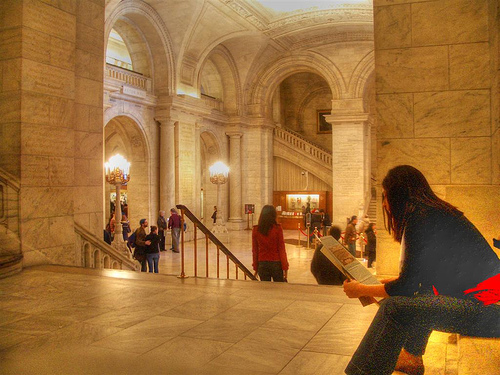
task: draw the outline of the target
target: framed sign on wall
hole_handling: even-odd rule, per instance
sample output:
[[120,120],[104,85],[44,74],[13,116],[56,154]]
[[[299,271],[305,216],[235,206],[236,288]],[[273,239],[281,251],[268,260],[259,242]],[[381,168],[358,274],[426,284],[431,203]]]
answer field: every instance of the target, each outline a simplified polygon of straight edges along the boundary
[[332,125],[326,121],[325,116],[329,115],[331,114],[331,110],[317,110],[317,133],[331,133],[332,131]]

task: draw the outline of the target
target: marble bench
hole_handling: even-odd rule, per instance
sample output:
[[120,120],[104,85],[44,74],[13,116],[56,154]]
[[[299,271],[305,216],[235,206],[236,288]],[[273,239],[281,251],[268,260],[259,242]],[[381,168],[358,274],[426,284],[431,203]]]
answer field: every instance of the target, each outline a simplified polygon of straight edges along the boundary
[[500,374],[500,338],[480,338],[464,336],[458,336],[458,375],[475,375],[479,374],[484,375],[491,375]]

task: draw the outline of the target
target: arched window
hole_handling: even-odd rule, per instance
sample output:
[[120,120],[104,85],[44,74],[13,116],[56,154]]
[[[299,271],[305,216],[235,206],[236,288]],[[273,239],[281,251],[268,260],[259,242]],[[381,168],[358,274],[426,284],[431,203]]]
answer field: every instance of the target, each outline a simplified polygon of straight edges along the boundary
[[133,70],[132,62],[129,51],[124,41],[120,35],[112,28],[108,41],[106,55],[106,63],[130,70]]

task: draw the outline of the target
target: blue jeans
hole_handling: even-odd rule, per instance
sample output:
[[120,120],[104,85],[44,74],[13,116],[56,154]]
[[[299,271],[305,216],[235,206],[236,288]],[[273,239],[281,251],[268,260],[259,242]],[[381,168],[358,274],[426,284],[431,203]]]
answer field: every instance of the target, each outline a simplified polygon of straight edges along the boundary
[[153,273],[153,265],[154,267],[154,273],[158,273],[158,264],[160,256],[160,254],[158,253],[148,253],[147,256],[147,260],[149,271],[149,273]]
[[349,375],[379,375],[392,374],[402,347],[412,355],[420,355],[424,353],[428,338],[433,330],[479,337],[500,337],[500,305],[485,306],[478,302],[445,296],[424,295],[413,297],[397,296],[384,299],[375,317],[347,367],[345,373]]
[[354,243],[349,243],[348,246],[348,250],[355,258],[356,256],[356,242],[352,242]]

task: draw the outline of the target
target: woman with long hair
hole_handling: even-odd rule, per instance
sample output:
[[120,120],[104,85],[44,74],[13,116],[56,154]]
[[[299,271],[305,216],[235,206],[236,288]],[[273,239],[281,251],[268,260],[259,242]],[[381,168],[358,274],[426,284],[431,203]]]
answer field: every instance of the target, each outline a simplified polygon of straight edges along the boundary
[[371,268],[373,263],[376,259],[376,228],[375,223],[369,223],[367,228],[365,231],[366,238],[367,240],[367,244],[365,248],[365,250],[368,255],[368,263],[366,267]]
[[289,265],[285,248],[283,232],[281,225],[277,223],[276,219],[277,215],[276,210],[273,205],[265,205],[263,208],[259,217],[258,225],[253,227],[252,236],[253,267],[256,276],[258,274],[261,281],[270,281],[281,282],[286,281]]
[[500,337],[500,260],[474,225],[456,208],[435,195],[422,173],[412,166],[402,165],[391,169],[383,180],[383,211],[387,229],[396,241],[401,243],[400,270],[399,277],[382,281],[382,285],[365,285],[355,281],[344,282],[344,290],[348,297],[355,298],[362,296],[385,297],[371,325],[346,369],[346,374],[391,374],[395,370],[414,375],[424,374],[424,365],[422,359],[429,336],[433,330],[479,337]]

